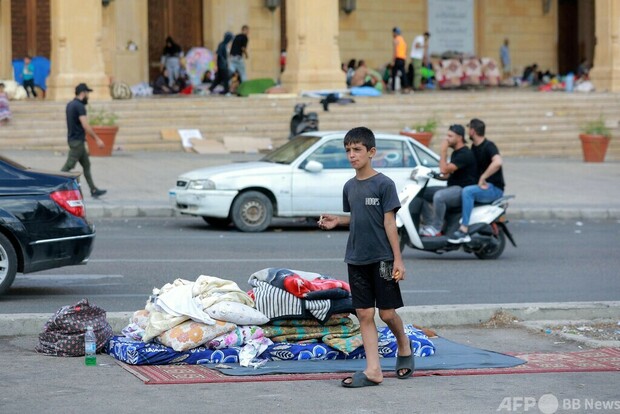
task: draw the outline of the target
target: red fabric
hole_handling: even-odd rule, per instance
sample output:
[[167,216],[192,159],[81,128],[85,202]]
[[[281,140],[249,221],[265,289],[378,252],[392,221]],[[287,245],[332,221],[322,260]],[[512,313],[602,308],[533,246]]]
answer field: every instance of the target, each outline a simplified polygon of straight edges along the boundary
[[180,94],[191,95],[193,90],[192,86],[190,85],[180,91]]
[[284,289],[288,292],[299,298],[305,298],[308,293],[314,291],[334,289],[340,288],[350,292],[350,288],[347,282],[333,279],[321,279],[307,280],[302,278],[296,274],[292,274],[284,278]]

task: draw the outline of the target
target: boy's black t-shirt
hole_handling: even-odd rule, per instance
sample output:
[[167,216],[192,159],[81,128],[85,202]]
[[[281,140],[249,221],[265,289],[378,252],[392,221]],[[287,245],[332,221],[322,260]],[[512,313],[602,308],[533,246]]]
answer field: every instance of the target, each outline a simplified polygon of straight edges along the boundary
[[350,226],[350,231],[345,254],[345,262],[349,264],[360,265],[375,263],[385,260],[394,260],[393,253],[384,226],[384,214],[390,211],[396,212],[400,207],[400,203],[394,182],[381,172],[365,180],[359,180],[354,177],[347,182],[343,189],[343,211],[351,213]]
[[453,152],[451,156],[450,162],[458,167],[458,169],[450,175],[447,181],[447,186],[459,186],[464,187],[469,185],[473,185],[477,183],[477,169],[476,160],[472,152],[468,147],[465,146]]
[[75,98],[67,104],[66,111],[67,124],[68,132],[68,141],[78,140],[83,142],[85,139],[85,131],[79,119],[79,117],[86,114],[86,110],[85,106],[79,99]]
[[[476,160],[478,168],[478,178],[485,171],[491,163],[494,156],[499,155],[499,151],[496,145],[491,141],[485,139],[479,146],[472,145],[472,151]],[[486,179],[487,182],[492,184],[496,187],[503,191],[505,186],[502,169],[501,166],[498,171]]]
[[230,51],[230,55],[233,56],[242,56],[243,47],[244,48],[246,48],[248,43],[248,38],[245,34],[241,33],[236,35],[232,43],[232,45]]

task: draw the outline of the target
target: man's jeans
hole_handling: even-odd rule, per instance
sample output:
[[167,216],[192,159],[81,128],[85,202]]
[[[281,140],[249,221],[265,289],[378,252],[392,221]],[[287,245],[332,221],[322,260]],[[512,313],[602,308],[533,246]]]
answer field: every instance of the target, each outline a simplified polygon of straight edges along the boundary
[[464,188],[461,195],[462,201],[462,225],[469,226],[470,217],[474,206],[474,202],[489,203],[499,198],[503,195],[503,191],[496,187],[490,183],[488,183],[488,189],[483,189],[478,185],[471,185]]
[[436,187],[427,187],[428,193],[432,193],[432,210],[429,202],[425,201],[422,207],[422,216],[425,223],[430,224],[438,231],[442,231],[445,215],[448,208],[452,208],[460,206],[462,201],[461,200],[462,187],[458,186],[451,186],[447,187],[442,187],[437,189]]
[[235,73],[235,71],[239,73],[240,81],[241,83],[247,80],[246,70],[244,61],[243,56],[232,56],[231,54],[229,61],[229,71],[231,75]]

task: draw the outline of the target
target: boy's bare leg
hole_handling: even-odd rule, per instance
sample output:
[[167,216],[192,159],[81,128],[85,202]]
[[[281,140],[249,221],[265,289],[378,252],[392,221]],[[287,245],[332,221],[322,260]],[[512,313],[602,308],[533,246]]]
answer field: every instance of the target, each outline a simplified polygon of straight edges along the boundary
[[378,334],[376,325],[374,321],[375,308],[368,308],[366,309],[355,309],[360,323],[360,327],[364,348],[366,355],[366,362],[367,366],[365,371],[364,371],[369,380],[376,382],[382,382],[383,376],[378,353]]
[[411,341],[405,332],[402,320],[394,309],[381,309],[379,312],[380,319],[385,322],[391,331],[396,336],[398,347],[398,356],[408,356],[412,354]]

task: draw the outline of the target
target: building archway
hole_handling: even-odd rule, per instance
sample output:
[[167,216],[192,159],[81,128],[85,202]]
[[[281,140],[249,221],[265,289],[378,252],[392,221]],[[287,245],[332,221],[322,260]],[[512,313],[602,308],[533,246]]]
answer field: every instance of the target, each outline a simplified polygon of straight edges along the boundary
[[558,5],[558,73],[564,75],[570,72],[575,73],[582,60],[585,59],[588,65],[592,67],[594,56],[595,34],[595,27],[594,0],[559,0]]

